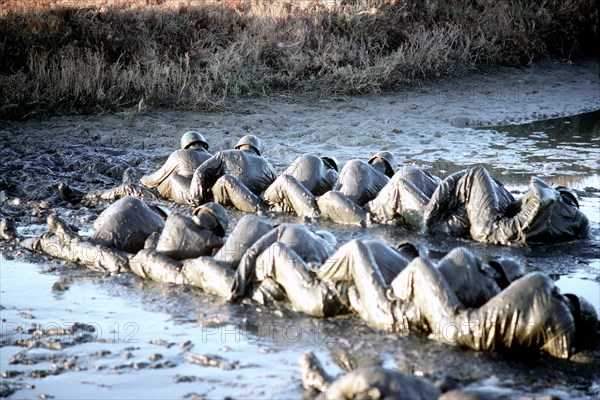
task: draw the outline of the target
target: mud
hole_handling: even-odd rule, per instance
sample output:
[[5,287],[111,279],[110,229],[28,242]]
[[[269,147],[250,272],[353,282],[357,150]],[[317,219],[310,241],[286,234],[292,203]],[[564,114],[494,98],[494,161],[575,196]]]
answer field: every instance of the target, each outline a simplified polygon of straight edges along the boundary
[[[396,227],[376,226],[360,229],[319,222],[320,226],[333,232],[341,243],[356,237],[375,236],[393,243],[404,239],[424,244],[434,259],[457,245],[467,246],[484,258],[503,256],[517,258],[529,271],[540,270],[552,275],[561,289],[582,294],[600,311],[600,126],[600,83],[597,61],[572,64],[548,62],[521,69],[504,69],[491,74],[431,82],[419,88],[358,98],[339,98],[317,101],[287,97],[241,100],[226,113],[210,114],[164,110],[132,110],[116,115],[65,117],[0,123],[0,218],[12,217],[18,234],[26,238],[44,233],[47,213],[55,211],[82,234],[91,234],[91,224],[105,206],[75,208],[61,200],[55,187],[62,180],[81,190],[108,188],[119,184],[125,169],[132,166],[141,174],[157,168],[177,146],[180,133],[193,128],[205,134],[213,152],[233,146],[239,137],[250,132],[262,137],[266,155],[280,172],[301,152],[333,155],[343,163],[352,158],[365,158],[382,149],[393,151],[401,163],[419,165],[442,177],[456,170],[482,163],[515,193],[523,193],[531,176],[539,176],[550,183],[570,186],[579,191],[581,206],[591,222],[591,239],[575,243],[517,248],[484,245],[465,240],[427,237]],[[194,289],[144,281],[132,275],[106,276],[25,251],[13,240],[0,240],[1,383],[0,395],[15,398],[203,398],[298,398],[303,396],[297,358],[311,349],[333,374],[365,365],[382,365],[430,379],[507,398],[549,396],[568,398],[596,398],[600,393],[600,347],[597,342],[568,361],[514,354],[479,353],[437,344],[418,335],[389,334],[373,330],[355,318],[313,319],[282,309],[263,308],[252,303],[230,304]],[[294,216],[270,215],[270,219],[305,223]],[[161,201],[165,207],[187,213],[191,208]],[[231,210],[232,227],[242,214]]]

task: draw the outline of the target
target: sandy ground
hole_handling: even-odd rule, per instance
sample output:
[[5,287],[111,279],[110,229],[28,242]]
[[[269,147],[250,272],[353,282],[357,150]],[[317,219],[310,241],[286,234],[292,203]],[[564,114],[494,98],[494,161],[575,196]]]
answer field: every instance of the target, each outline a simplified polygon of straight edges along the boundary
[[[382,149],[394,152],[400,164],[414,163],[441,175],[475,164],[485,164],[499,179],[522,192],[533,174],[550,182],[572,185],[582,193],[582,208],[592,223],[592,238],[579,244],[513,249],[454,240],[436,241],[392,228],[347,229],[324,223],[341,241],[370,234],[392,242],[405,239],[422,241],[437,255],[457,245],[467,245],[481,256],[512,256],[531,269],[555,274],[563,286],[584,291],[600,310],[600,196],[600,137],[597,116],[591,123],[578,119],[557,120],[563,133],[555,136],[528,124],[526,131],[504,126],[600,110],[600,72],[597,59],[573,63],[548,61],[523,68],[508,68],[489,73],[433,81],[395,93],[313,100],[287,96],[240,100],[224,113],[210,113],[147,109],[143,105],[116,115],[57,117],[19,122],[0,121],[0,215],[12,217],[23,237],[43,233],[46,214],[53,209],[84,233],[101,209],[76,209],[59,199],[55,186],[62,180],[86,191],[118,185],[124,168],[131,165],[143,173],[157,168],[178,145],[180,134],[193,128],[203,133],[214,151],[232,147],[241,135],[251,133],[262,137],[265,154],[280,172],[298,155],[307,152],[335,156],[343,163],[352,158],[366,159]],[[383,335],[349,320],[316,321],[279,310],[263,310],[246,305],[228,305],[203,294],[128,277],[104,277],[25,252],[14,242],[0,241],[2,340],[0,366],[3,382],[15,389],[14,399],[46,395],[59,397],[120,398],[210,397],[266,398],[302,396],[296,357],[307,349],[318,352],[329,368],[340,370],[349,357],[355,365],[377,363],[436,380],[453,370],[461,385],[479,388],[507,398],[543,395],[590,398],[600,394],[599,351],[584,354],[571,363],[552,360],[527,361],[434,346],[424,339]],[[200,340],[203,334],[252,322],[265,327],[274,319],[285,322],[277,337],[252,332],[257,341]],[[302,332],[336,332],[332,343],[314,340],[289,341],[290,325]],[[68,321],[81,323],[64,332],[55,345],[53,332],[37,332],[34,324],[58,323],[62,328]],[[200,368],[192,362],[189,353],[219,355]],[[133,345],[126,340],[132,332],[138,341]],[[122,338],[114,337],[115,325]]]

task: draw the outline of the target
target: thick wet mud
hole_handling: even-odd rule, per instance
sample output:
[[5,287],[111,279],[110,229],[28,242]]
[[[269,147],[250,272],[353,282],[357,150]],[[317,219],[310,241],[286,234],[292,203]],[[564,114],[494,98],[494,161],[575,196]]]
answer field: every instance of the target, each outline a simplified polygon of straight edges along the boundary
[[[482,353],[437,344],[419,335],[390,334],[375,330],[353,317],[326,319],[309,318],[286,309],[265,308],[248,301],[232,304],[194,289],[145,281],[132,275],[106,276],[22,250],[15,241],[0,241],[1,395],[16,398],[299,398],[303,396],[298,359],[305,351],[313,351],[332,374],[367,365],[383,365],[439,382],[469,388],[504,398],[552,396],[563,398],[597,398],[600,394],[600,345],[596,343],[567,362],[537,355]],[[424,236],[402,228],[386,226],[345,227],[322,221],[317,225],[333,232],[341,243],[357,237],[374,236],[392,243],[405,240],[422,244],[435,259],[456,246],[467,246],[483,258],[512,257],[524,264],[527,270],[551,274],[562,291],[583,294],[600,311],[600,139],[599,112],[523,125],[495,125],[493,120],[469,120],[469,125],[445,118],[437,126],[440,132],[416,133],[423,125],[402,121],[392,113],[385,119],[368,115],[375,107],[370,100],[321,104],[318,115],[310,114],[314,105],[302,105],[306,123],[301,128],[286,119],[265,123],[267,114],[284,115],[301,106],[290,104],[272,104],[265,110],[253,106],[253,112],[222,115],[179,114],[167,111],[158,115],[126,116],[65,117],[27,123],[3,123],[0,127],[0,198],[2,217],[12,217],[22,238],[44,233],[46,215],[54,210],[82,234],[91,234],[91,224],[103,208],[74,207],[61,200],[55,187],[62,180],[87,191],[119,185],[124,169],[134,166],[141,174],[158,167],[176,145],[177,136],[187,127],[204,126],[212,152],[233,146],[240,129],[261,135],[266,154],[280,172],[301,152],[330,153],[344,162],[351,158],[364,158],[381,149],[393,150],[402,162],[419,165],[442,177],[459,169],[482,163],[517,195],[526,192],[530,176],[540,176],[550,184],[571,186],[579,192],[581,207],[591,221],[591,237],[584,241],[552,245],[535,245],[519,248],[484,245],[467,240]],[[342,124],[367,131],[365,135],[318,129],[318,120],[351,110]],[[292,215],[268,215],[273,220],[306,223]],[[403,107],[426,107],[426,99],[404,102]],[[190,212],[189,207],[160,202],[171,210]],[[243,214],[230,210],[230,229]],[[390,102],[384,94],[378,108],[385,114]]]

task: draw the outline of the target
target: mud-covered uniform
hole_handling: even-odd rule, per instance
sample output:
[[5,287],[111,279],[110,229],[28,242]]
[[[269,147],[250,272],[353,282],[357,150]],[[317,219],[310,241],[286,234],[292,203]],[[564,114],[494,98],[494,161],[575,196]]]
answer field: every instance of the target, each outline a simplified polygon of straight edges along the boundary
[[437,399],[441,393],[438,388],[426,380],[381,367],[368,367],[360,368],[344,374],[334,379],[325,372],[320,362],[313,353],[309,351],[300,358],[300,367],[302,375],[303,387],[321,392],[318,399],[400,399],[433,400]]
[[[239,297],[250,292],[252,298],[259,302],[264,304],[274,300],[281,300],[288,297],[300,300],[301,291],[290,291],[290,286],[310,278],[310,266],[319,266],[334,252],[334,244],[323,237],[324,233],[316,233],[304,226],[295,224],[282,224],[273,228],[253,244],[244,254],[236,271],[235,296]],[[295,265],[295,262],[301,262],[300,266]],[[282,259],[289,256],[289,259]]]
[[141,184],[150,189],[156,189],[163,198],[182,204],[186,204],[189,196],[189,191],[191,180],[195,170],[205,161],[213,155],[201,147],[181,149],[172,152],[162,167],[150,174],[143,176],[140,180]]
[[220,204],[232,206],[244,212],[254,212],[261,207],[262,201],[259,196],[276,178],[276,174],[272,166],[267,160],[251,150],[230,149],[218,152],[195,170],[190,187],[190,201],[195,204],[201,204],[211,199]]
[[533,242],[551,242],[577,239],[587,237],[590,222],[579,209],[576,200],[568,190],[557,190],[550,187],[538,178],[532,178],[528,192],[516,202],[511,194],[482,167],[475,168],[458,172],[447,177],[438,187],[432,196],[425,210],[424,216],[426,229],[432,233],[441,232],[455,236],[468,236],[477,241],[507,245],[511,244],[522,245]]
[[162,234],[151,243],[147,243],[146,248],[138,253],[130,262],[132,271],[142,277],[158,281],[194,286],[208,293],[231,299],[235,271],[244,252],[257,240],[271,229],[271,225],[255,215],[247,215],[241,218],[228,237],[224,239],[212,229],[204,226],[200,226],[189,218],[179,215],[175,218],[170,215]]
[[305,154],[295,159],[293,163],[269,186],[262,196],[264,201],[273,211],[295,212],[298,216],[314,218],[319,215],[315,197],[322,195],[333,188],[339,176],[338,172],[321,158],[311,154]]
[[47,233],[38,238],[23,240],[22,246],[34,251],[40,251],[53,257],[80,264],[92,269],[104,272],[118,273],[129,270],[128,259],[128,254],[134,253],[143,248],[145,240],[154,232],[160,232],[164,226],[164,221],[161,215],[141,200],[126,195],[102,212],[94,224],[94,234],[91,240],[86,240],[75,233],[55,215],[49,215],[48,220],[48,226],[53,233]]
[[187,204],[191,180],[194,170],[212,155],[202,147],[195,146],[190,148],[177,150],[172,153],[163,166],[151,174],[141,177],[140,184],[136,183],[136,171],[132,168],[127,168],[123,175],[123,183],[117,187],[83,193],[76,190],[63,183],[59,184],[59,192],[64,199],[73,203],[83,202],[89,205],[94,205],[99,201],[112,202],[126,196],[133,196],[145,201],[156,200],[160,197],[182,204]]
[[387,164],[372,163],[377,155],[367,162],[355,159],[348,161],[341,170],[339,178],[333,190],[326,193],[317,200],[317,205],[322,216],[337,223],[351,225],[365,225],[367,220],[365,211],[362,207],[368,202],[374,199],[380,191],[388,182],[394,171],[395,165],[393,166],[386,160]]
[[366,204],[364,208],[366,212],[370,214],[373,221],[385,224],[395,224],[409,226],[420,230],[423,226],[423,213],[431,197],[442,180],[417,167],[413,166],[404,166],[399,169],[385,186],[378,194],[375,199]]

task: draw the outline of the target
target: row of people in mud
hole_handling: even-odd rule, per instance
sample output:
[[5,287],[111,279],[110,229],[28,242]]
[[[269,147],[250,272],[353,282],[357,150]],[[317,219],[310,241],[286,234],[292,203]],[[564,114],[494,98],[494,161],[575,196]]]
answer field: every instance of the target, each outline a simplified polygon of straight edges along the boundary
[[62,197],[72,202],[104,200],[113,201],[125,195],[131,195],[146,199],[156,198],[157,194],[168,200],[180,203],[197,205],[212,201],[247,212],[266,210],[295,212],[300,217],[316,218],[320,216],[338,223],[365,225],[368,221],[406,226],[436,234],[440,233],[472,238],[476,241],[506,245],[523,245],[527,243],[565,241],[587,237],[590,223],[584,213],[579,210],[578,198],[574,191],[564,187],[552,188],[539,179],[532,178],[528,192],[518,200],[481,166],[455,173],[442,180],[415,166],[398,167],[393,153],[385,151],[377,153],[366,162],[356,159],[348,161],[338,174],[338,161],[333,157],[319,157],[309,154],[300,155],[278,178],[273,167],[261,154],[261,141],[254,135],[243,136],[233,149],[220,151],[213,155],[208,152],[208,143],[199,132],[189,131],[181,137],[181,149],[172,153],[160,169],[140,179],[140,185],[134,182],[131,174],[125,174],[124,184],[114,189],[82,194],[62,183],[59,187]]
[[115,273],[129,271],[144,278],[162,282],[194,286],[206,292],[232,300],[248,297],[262,304],[286,304],[294,310],[316,317],[330,317],[351,312],[375,328],[399,332],[420,331],[437,341],[479,350],[504,350],[527,349],[560,358],[567,358],[597,334],[598,322],[595,309],[584,299],[572,294],[561,294],[550,277],[540,272],[524,274],[520,266],[509,259],[484,261],[465,248],[455,248],[435,264],[428,256],[426,250],[409,243],[394,246],[377,239],[353,240],[340,246],[328,231],[314,231],[305,225],[293,224],[273,225],[262,217],[252,214],[244,215],[227,236],[228,216],[224,206],[211,202],[197,207],[191,217],[177,213],[166,214],[131,196],[127,196],[114,203],[101,213],[94,225],[94,236],[89,240],[80,237],[55,215],[48,216],[49,233],[20,241],[23,247],[102,271]]

